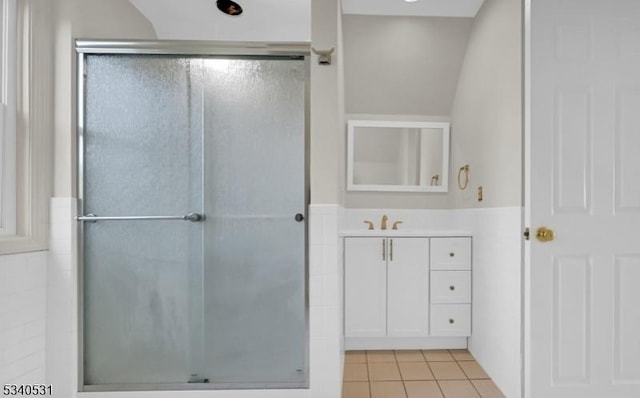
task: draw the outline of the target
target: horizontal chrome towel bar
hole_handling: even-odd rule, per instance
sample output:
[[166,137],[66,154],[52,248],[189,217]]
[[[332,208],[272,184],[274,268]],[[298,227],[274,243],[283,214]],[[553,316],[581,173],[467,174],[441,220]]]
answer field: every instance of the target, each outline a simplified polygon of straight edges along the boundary
[[125,221],[144,220],[150,221],[157,220],[179,220],[195,222],[199,222],[204,221],[206,217],[202,214],[196,213],[190,213],[183,216],[97,216],[94,214],[89,214],[85,216],[77,216],[75,220],[85,222],[108,221],[121,220]]

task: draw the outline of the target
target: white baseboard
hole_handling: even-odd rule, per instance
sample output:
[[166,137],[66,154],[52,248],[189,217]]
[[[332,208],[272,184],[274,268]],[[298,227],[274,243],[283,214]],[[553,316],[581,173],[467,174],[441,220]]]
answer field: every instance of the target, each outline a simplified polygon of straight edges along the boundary
[[379,350],[402,349],[463,349],[467,348],[467,337],[427,337],[405,338],[375,337],[345,337],[345,350]]

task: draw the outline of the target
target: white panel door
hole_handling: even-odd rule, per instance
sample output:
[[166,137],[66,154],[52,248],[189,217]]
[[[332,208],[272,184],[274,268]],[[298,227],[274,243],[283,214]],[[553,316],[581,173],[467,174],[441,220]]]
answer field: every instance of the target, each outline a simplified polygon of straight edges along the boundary
[[[532,239],[526,246],[526,277],[525,396],[532,398],[640,398],[640,239],[636,231],[640,225],[640,0],[536,0],[530,2],[530,57],[525,61],[531,77],[527,85],[528,110],[527,137],[526,223],[532,227]],[[545,243],[536,240],[536,229],[543,226],[551,227],[556,233],[555,240]]]
[[345,337],[382,337],[386,335],[386,259],[388,255],[387,248],[387,238],[345,238]]
[[415,337],[428,335],[429,303],[429,238],[388,238],[389,253],[387,265],[387,336],[392,337]]

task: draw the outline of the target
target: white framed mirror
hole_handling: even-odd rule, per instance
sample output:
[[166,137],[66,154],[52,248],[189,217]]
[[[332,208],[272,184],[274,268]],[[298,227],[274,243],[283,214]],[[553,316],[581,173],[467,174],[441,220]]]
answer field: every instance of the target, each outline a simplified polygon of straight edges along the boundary
[[448,192],[449,146],[450,124],[446,122],[420,122],[363,120],[348,120],[347,170],[347,190],[352,191],[430,192]]

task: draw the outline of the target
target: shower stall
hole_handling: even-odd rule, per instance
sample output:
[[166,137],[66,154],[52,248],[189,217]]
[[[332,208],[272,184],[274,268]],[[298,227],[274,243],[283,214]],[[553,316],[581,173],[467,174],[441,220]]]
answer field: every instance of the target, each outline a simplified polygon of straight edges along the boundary
[[182,42],[110,42],[78,41],[78,160],[80,299],[80,391],[103,391],[295,388],[308,388],[307,208],[308,204],[308,47],[300,45],[211,45]]

